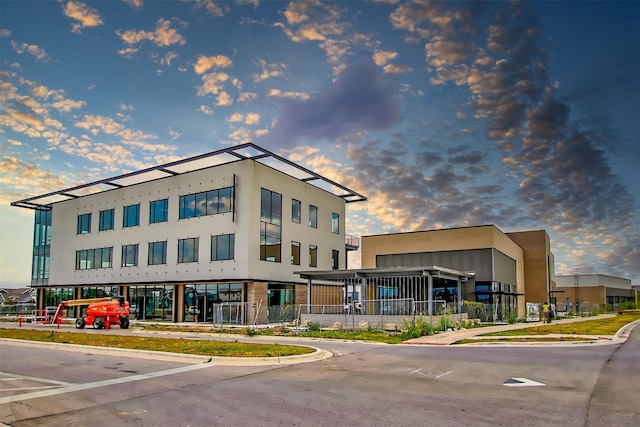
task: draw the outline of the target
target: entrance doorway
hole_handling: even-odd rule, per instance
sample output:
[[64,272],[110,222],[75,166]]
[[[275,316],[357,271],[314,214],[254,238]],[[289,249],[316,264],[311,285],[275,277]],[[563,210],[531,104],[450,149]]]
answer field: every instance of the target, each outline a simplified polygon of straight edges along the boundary
[[268,307],[268,322],[271,323],[288,322],[292,321],[295,317],[294,292],[294,285],[287,285],[269,284],[267,293]]

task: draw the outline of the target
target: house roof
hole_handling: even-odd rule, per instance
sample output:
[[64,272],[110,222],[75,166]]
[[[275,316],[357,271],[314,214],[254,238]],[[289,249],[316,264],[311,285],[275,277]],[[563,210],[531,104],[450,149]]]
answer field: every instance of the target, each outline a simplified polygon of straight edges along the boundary
[[340,184],[258,146],[252,143],[246,143],[215,151],[112,177],[12,202],[11,206],[40,210],[50,210],[52,204],[102,192],[178,175],[190,172],[243,160],[253,160],[286,174],[301,181],[309,183],[344,199],[346,203],[365,201],[366,197]]
[[20,303],[31,302],[34,298],[32,294],[34,290],[33,288],[24,287],[22,288],[0,288],[0,301],[15,303]]

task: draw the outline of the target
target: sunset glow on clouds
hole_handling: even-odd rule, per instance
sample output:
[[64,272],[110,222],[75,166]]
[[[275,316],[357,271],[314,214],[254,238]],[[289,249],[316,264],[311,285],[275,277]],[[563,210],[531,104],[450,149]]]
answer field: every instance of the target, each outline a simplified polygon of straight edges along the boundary
[[[545,228],[550,235],[558,273],[598,273],[640,280],[640,176],[636,168],[640,158],[640,35],[638,2],[454,2],[400,1],[343,2],[309,1],[123,1],[0,2],[1,23],[0,114],[0,273],[1,285],[29,285],[33,212],[7,206],[12,201],[249,141],[269,149],[367,196],[369,201],[348,206],[346,233],[360,235],[491,224],[507,232]],[[359,252],[348,264],[357,267]]]

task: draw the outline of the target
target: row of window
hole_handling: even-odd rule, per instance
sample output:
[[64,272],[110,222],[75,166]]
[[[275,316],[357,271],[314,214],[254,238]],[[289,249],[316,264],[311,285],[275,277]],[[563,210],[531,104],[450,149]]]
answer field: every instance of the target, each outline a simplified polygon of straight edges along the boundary
[[[276,192],[263,188],[261,188],[260,248],[260,259],[264,261],[277,262],[281,262],[282,230],[282,195]],[[292,198],[292,222],[301,223],[301,201]],[[291,251],[291,263],[295,265],[300,265],[300,242],[292,242]],[[309,205],[309,226],[317,228],[318,208],[313,205]],[[317,247],[314,245],[309,245],[309,267],[317,267]],[[331,229],[333,233],[339,233],[339,215],[336,213],[332,213]],[[332,268],[338,268],[338,254],[332,255]]]
[[[234,187],[228,187],[219,189],[179,196],[179,219],[231,212],[233,208]],[[151,201],[149,207],[149,223],[154,224],[168,221],[169,200],[165,199]],[[123,207],[123,228],[132,227],[140,225],[140,203]],[[115,208],[99,211],[99,231],[114,230]],[[92,213],[78,214],[77,223],[77,234],[86,234],[91,233]]]
[[[76,251],[76,270],[112,268],[113,251],[112,247],[81,250]],[[231,260],[235,258],[235,235],[231,234],[211,236],[211,246],[210,261]],[[178,239],[177,263],[198,262],[199,246],[199,238]],[[148,242],[148,265],[159,265],[167,263],[167,241]],[[121,245],[121,267],[131,267],[138,266],[139,244]]]
[[[113,247],[102,248],[81,250],[76,251],[76,270],[112,268]],[[231,234],[211,236],[211,261],[230,260],[234,259],[235,253],[235,235]],[[177,263],[198,262],[199,244],[199,238],[178,239]],[[167,241],[148,242],[148,265],[156,265],[167,264]],[[134,243],[129,245],[122,245],[121,252],[121,267],[133,267],[138,266],[139,245]],[[291,241],[291,265],[301,265],[301,242]],[[318,249],[316,245],[309,245],[308,254],[308,267],[317,267]],[[339,269],[339,251],[332,249],[331,265],[332,269]]]
[[[291,210],[292,214],[291,217],[291,221],[297,223],[301,223],[301,201],[292,198],[292,203]],[[309,205],[309,226],[317,229],[318,223],[318,210],[317,206]],[[335,213],[332,213],[331,222],[331,229],[332,233],[339,234],[339,214]],[[262,191],[268,191],[267,189]]]

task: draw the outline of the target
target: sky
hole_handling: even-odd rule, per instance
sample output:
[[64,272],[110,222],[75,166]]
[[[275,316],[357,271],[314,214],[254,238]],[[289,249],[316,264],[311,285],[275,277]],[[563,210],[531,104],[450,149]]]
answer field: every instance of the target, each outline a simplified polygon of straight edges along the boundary
[[[13,287],[30,285],[34,211],[10,206],[11,202],[250,141],[367,196],[367,202],[347,204],[346,233],[355,236],[494,224],[504,232],[545,229],[550,236],[557,274],[598,273],[640,281],[640,1],[537,2],[315,1],[294,2],[249,0],[225,1],[12,1],[0,0],[0,286]],[[349,267],[359,267],[359,253],[350,254]]]

